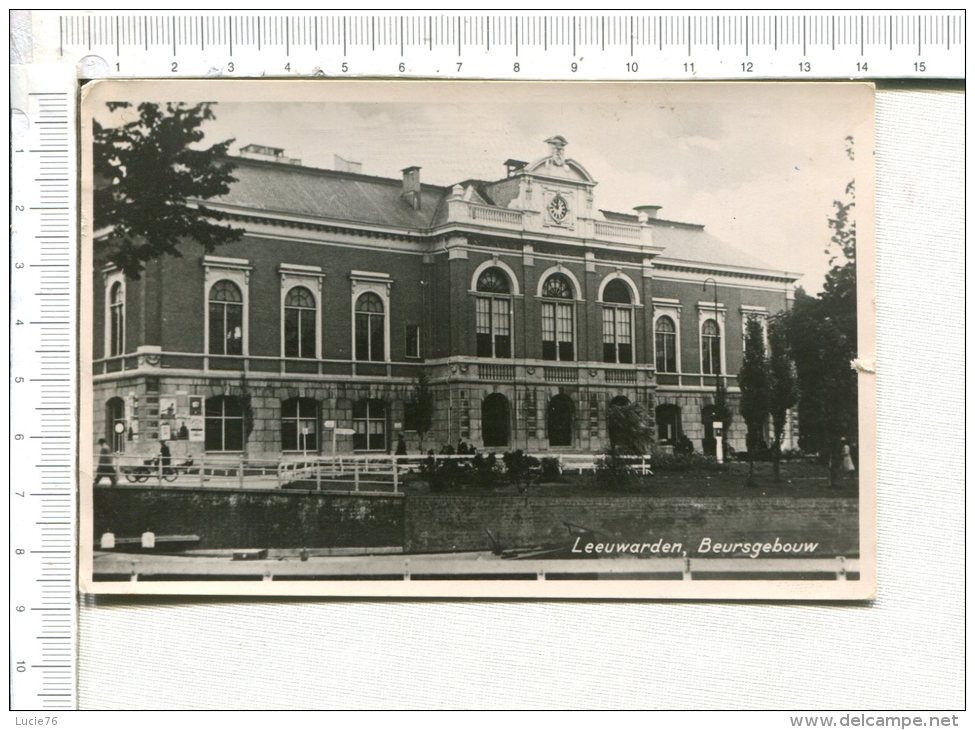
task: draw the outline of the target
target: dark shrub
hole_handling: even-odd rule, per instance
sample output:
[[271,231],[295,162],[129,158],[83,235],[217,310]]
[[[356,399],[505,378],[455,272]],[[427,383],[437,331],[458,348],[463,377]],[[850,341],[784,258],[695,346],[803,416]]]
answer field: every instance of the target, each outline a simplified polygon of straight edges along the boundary
[[546,457],[541,459],[541,468],[540,481],[547,482],[558,482],[562,481],[562,474],[560,462],[557,458],[551,457]]

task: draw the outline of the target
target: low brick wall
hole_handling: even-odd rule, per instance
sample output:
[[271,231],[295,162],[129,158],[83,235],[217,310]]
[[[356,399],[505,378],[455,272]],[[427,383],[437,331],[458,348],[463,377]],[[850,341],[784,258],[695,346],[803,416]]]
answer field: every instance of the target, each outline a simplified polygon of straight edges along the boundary
[[198,548],[400,547],[403,543],[403,497],[353,495],[265,490],[164,488],[136,486],[98,486],[94,493],[94,532],[96,546],[102,532],[111,531],[119,537],[137,537],[148,529],[159,535],[192,534],[202,537]]
[[[703,538],[722,543],[769,541],[820,543],[816,551],[803,557],[853,556],[859,553],[858,500],[849,498],[715,497],[694,498],[638,496],[576,497],[457,496],[409,495],[406,500],[405,527],[405,551],[414,552],[484,550],[492,548],[487,529],[507,548],[569,543],[569,533],[563,522],[573,523],[599,532],[598,540],[619,541],[680,543],[689,556],[697,555]],[[646,551],[641,557],[655,557]]]

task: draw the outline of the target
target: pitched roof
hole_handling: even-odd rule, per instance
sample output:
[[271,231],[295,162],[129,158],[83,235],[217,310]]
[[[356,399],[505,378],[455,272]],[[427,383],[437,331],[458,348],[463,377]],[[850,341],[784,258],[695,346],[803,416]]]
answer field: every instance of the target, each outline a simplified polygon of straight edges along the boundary
[[419,211],[402,198],[402,180],[240,158],[233,158],[236,165],[233,174],[237,180],[226,195],[213,200],[221,203],[263,211],[312,216],[353,222],[421,229],[430,228],[438,204],[449,192],[450,188],[421,184],[421,204]]
[[[236,157],[234,175],[237,179],[227,194],[213,201],[264,212],[311,216],[357,223],[424,230],[443,222],[446,214],[444,203],[452,187],[421,184],[421,207],[418,211],[402,197],[402,181],[397,179]],[[778,271],[775,267],[711,235],[700,225],[651,218],[648,222],[653,228],[655,243],[665,249],[660,259]],[[497,183],[471,179],[461,183],[476,203],[494,205],[494,192],[501,192]],[[638,217],[633,214],[602,210],[605,220],[636,223]]]
[[[665,248],[660,258],[737,267],[782,271],[766,262],[714,236],[705,230],[703,225],[686,223],[651,217],[647,222],[652,226],[654,243]],[[639,218],[634,214],[600,210],[607,220],[636,223]]]

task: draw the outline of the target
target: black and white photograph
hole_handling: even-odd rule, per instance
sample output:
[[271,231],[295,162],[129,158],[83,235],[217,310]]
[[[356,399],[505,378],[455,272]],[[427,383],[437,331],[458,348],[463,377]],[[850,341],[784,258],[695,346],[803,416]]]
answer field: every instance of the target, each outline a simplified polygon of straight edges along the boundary
[[129,593],[429,597],[867,599],[876,585],[873,174],[874,85],[864,83],[619,83],[403,81],[116,81],[93,82],[81,90],[80,579],[85,593]]

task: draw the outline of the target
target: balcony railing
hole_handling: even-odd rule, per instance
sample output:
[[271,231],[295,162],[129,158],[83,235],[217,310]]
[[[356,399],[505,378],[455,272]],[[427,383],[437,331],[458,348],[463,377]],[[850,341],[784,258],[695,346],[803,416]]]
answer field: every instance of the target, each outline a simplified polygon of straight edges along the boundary
[[544,376],[545,380],[558,383],[564,383],[577,382],[579,379],[579,369],[575,367],[552,367],[546,366],[544,369]]
[[652,230],[649,226],[632,223],[604,221],[582,216],[575,217],[570,225],[553,228],[545,225],[545,218],[536,211],[521,211],[475,203],[458,198],[447,200],[447,224],[474,224],[510,230],[544,234],[554,234],[570,238],[591,239],[627,245],[653,245]]
[[478,375],[481,380],[506,381],[514,379],[515,375],[515,366],[507,364],[493,364],[483,363],[478,365]]

